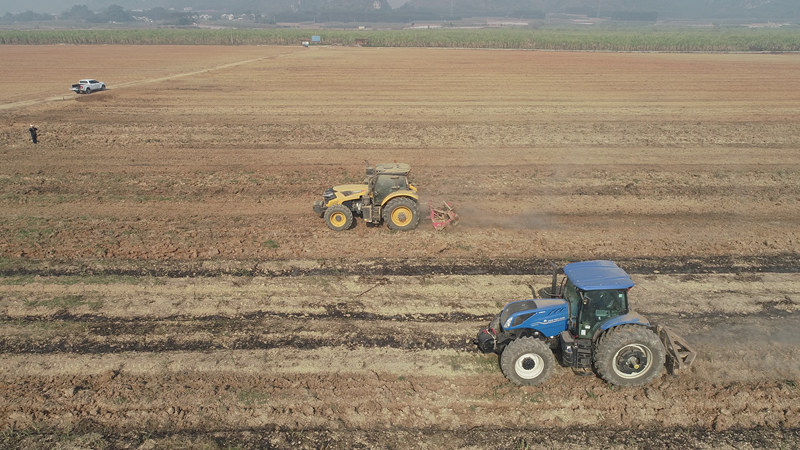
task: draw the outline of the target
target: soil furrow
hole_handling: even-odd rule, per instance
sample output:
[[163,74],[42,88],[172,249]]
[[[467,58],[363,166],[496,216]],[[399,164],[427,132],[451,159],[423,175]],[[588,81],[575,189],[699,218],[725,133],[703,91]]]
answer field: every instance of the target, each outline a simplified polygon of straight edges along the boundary
[[[125,366],[95,376],[3,378],[2,383],[18,406],[4,425],[14,428],[36,419],[44,427],[68,422],[79,428],[84,423],[119,433],[136,432],[144,422],[168,432],[211,430],[228,431],[269,428],[287,430],[382,430],[409,427],[420,429],[460,429],[467,417],[472,428],[495,427],[508,430],[555,430],[597,427],[651,429],[679,427],[722,431],[740,429],[785,430],[791,433],[800,427],[799,387],[784,380],[757,382],[714,383],[695,377],[676,382],[674,377],[664,377],[645,389],[610,389],[595,377],[578,377],[566,370],[558,370],[549,386],[521,390],[504,384],[500,374],[459,372],[451,367],[447,384],[440,376],[419,374],[399,376],[391,372],[354,370],[335,373],[275,373],[266,363],[263,371],[251,375],[168,371],[148,376],[128,374]],[[618,411],[612,403],[618,402],[631,406]],[[563,423],[568,416],[572,424]]]
[[[28,261],[25,265],[0,268],[0,276],[40,276],[44,277],[63,276],[125,276],[181,278],[188,277],[217,277],[227,275],[249,277],[263,276],[276,277],[325,276],[349,275],[372,276],[472,275],[546,275],[551,273],[550,260],[533,258],[517,259],[500,258],[463,260],[418,258],[408,259],[369,258],[360,260],[323,261],[316,267],[308,267],[308,264],[293,265],[291,261],[284,262],[285,268],[271,268],[260,262],[230,262],[224,267],[209,268],[205,262],[132,262],[96,265],[53,261],[42,262]],[[800,253],[784,253],[772,255],[745,255],[639,258],[615,258],[615,262],[631,274],[693,274],[758,272],[797,273],[800,269],[796,262],[800,259]]]
[[290,320],[315,320],[342,319],[364,321],[416,322],[425,323],[434,322],[453,323],[469,321],[488,321],[492,315],[457,312],[438,313],[434,314],[418,313],[388,315],[370,312],[341,310],[335,305],[330,305],[325,313],[304,312],[300,313],[289,313],[273,311],[259,311],[233,316],[205,316],[175,315],[155,318],[151,317],[111,317],[95,314],[72,314],[64,310],[51,315],[12,317],[0,318],[0,324],[5,323],[25,324],[55,321],[91,324],[109,324],[102,327],[92,326],[92,332],[100,332],[104,328],[111,334],[118,332],[136,332],[136,334],[144,334],[164,324],[175,323],[189,331],[198,328],[212,330],[232,329],[237,328],[249,329],[265,320],[285,319]]
[[248,336],[230,339],[218,336],[206,337],[194,337],[190,332],[177,335],[161,336],[155,333],[145,337],[127,338],[124,334],[115,339],[100,339],[94,342],[92,338],[76,339],[68,337],[51,338],[44,342],[39,342],[29,339],[23,341],[0,337],[0,352],[7,354],[91,354],[99,355],[132,352],[159,352],[229,350],[265,350],[278,348],[308,350],[326,347],[363,348],[390,348],[410,350],[439,350],[444,349],[471,350],[475,347],[465,338],[461,339],[432,334],[427,336],[416,333],[412,335],[401,333],[378,337],[358,334],[335,337],[308,337],[281,334],[271,335],[264,333],[258,336]]

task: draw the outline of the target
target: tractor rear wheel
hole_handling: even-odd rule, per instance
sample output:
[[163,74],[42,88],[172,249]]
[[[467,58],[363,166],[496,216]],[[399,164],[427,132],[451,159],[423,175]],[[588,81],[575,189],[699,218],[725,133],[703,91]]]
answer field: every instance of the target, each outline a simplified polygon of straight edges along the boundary
[[619,386],[641,386],[650,382],[660,374],[665,362],[665,350],[657,335],[651,330],[643,326],[637,325],[623,325],[608,330],[600,337],[596,348],[594,365],[599,375],[609,383]]
[[389,201],[383,210],[383,219],[386,223],[389,229],[405,231],[414,229],[418,226],[419,218],[419,210],[416,202],[407,197],[399,197]]
[[554,355],[546,343],[534,337],[522,337],[514,340],[507,345],[500,357],[501,369],[505,376],[512,382],[518,385],[532,386],[540,384],[546,380],[552,375],[555,364]]
[[326,223],[331,230],[338,231],[349,229],[353,223],[353,214],[351,210],[345,206],[341,205],[335,205],[326,209],[324,216]]

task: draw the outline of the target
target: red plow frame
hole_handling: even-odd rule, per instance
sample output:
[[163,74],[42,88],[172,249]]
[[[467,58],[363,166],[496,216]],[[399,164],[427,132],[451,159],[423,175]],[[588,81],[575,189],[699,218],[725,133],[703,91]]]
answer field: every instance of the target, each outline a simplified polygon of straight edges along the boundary
[[441,205],[436,207],[429,203],[430,212],[430,216],[434,229],[438,231],[444,229],[445,227],[454,225],[458,222],[458,217],[450,203],[445,201],[441,203]]

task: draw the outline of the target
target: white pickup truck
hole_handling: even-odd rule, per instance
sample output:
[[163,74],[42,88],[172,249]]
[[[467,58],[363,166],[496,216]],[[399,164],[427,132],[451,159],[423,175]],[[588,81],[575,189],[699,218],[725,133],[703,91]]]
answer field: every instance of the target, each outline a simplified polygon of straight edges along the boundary
[[106,89],[105,83],[98,81],[94,79],[82,79],[76,84],[72,84],[71,90],[77,93],[83,93],[88,94],[94,91],[101,91]]

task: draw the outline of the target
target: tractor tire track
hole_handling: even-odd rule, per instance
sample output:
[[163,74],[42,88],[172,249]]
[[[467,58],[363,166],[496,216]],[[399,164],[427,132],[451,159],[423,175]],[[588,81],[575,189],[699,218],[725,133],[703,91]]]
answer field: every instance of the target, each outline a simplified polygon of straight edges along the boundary
[[[254,58],[215,66],[207,68],[155,78],[119,83],[114,85],[113,90],[130,88],[182,78],[194,76],[201,74],[232,68],[274,58],[273,55],[268,57]],[[0,111],[14,110],[42,104],[72,100],[74,96],[67,94],[13,102],[10,103],[0,104]],[[96,91],[94,94],[76,94],[79,95],[103,95]],[[104,91],[113,91],[110,87]]]

